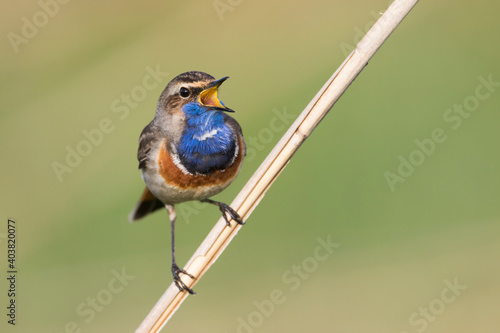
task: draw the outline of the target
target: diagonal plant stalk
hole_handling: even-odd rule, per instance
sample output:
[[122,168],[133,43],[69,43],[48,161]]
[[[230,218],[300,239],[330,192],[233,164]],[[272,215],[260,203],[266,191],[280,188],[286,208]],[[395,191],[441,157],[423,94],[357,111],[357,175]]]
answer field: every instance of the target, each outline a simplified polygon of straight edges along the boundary
[[[298,117],[246,184],[231,204],[241,217],[246,221],[272,184],[290,160],[293,155],[361,71],[384,42],[419,0],[395,0],[386,11],[366,34],[353,51],[330,78]],[[192,288],[226,248],[238,231],[242,226],[234,222],[228,228],[222,217],[207,236],[188,262],[184,269],[195,276],[194,280],[183,274],[182,279],[187,286]],[[135,333],[159,332],[179,307],[188,294],[186,291],[180,292],[178,288],[172,283],[138,328]]]

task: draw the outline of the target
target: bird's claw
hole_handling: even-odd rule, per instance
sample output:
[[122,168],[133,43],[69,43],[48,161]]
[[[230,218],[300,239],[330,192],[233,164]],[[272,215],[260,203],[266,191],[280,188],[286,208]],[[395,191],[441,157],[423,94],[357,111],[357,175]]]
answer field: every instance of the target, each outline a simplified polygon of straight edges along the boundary
[[[237,212],[228,205],[223,203],[220,203],[219,207],[222,213],[222,215],[226,222],[227,226],[230,226],[230,219],[231,219],[232,219],[241,225],[245,224],[245,223],[241,218]],[[231,217],[228,220],[228,215]]]
[[181,292],[185,290],[194,295],[195,294],[197,294],[185,284],[181,279],[179,274],[184,274],[188,276],[193,279],[195,278],[195,277],[186,271],[182,269],[179,268],[176,264],[172,264],[172,269],[173,281],[174,283],[178,288]]
[[[228,205],[222,202],[215,201],[207,198],[208,199],[201,200],[201,202],[211,203],[209,204],[217,205],[222,213],[222,215],[225,221],[227,226],[230,226],[230,220],[232,219],[241,225],[245,224],[245,223],[237,212]],[[230,218],[227,217],[229,216]]]

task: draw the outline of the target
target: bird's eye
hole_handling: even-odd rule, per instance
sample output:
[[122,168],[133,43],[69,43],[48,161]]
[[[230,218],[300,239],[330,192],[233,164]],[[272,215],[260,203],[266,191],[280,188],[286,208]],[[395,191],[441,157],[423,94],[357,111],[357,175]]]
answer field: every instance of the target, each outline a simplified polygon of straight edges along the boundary
[[190,94],[190,93],[189,89],[185,88],[186,87],[181,87],[179,92],[181,97],[185,98],[189,96]]

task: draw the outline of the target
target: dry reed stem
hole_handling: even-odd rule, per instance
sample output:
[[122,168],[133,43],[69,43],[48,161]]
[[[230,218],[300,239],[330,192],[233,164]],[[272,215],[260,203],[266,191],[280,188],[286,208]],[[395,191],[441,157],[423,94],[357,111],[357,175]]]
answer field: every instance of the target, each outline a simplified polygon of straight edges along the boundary
[[[325,84],[303,111],[260,166],[231,204],[243,219],[247,220],[273,182],[279,175],[299,147],[324,117],[333,105],[358,75],[378,49],[419,0],[395,0],[387,10],[367,33],[354,50]],[[186,270],[196,277],[194,280],[183,274],[182,279],[186,285],[192,288],[209,268],[213,264],[242,226],[233,221],[228,228],[222,217],[214,227],[185,266]],[[185,290],[181,293],[175,285],[171,284],[138,328],[135,333],[159,332],[179,307],[188,294]]]

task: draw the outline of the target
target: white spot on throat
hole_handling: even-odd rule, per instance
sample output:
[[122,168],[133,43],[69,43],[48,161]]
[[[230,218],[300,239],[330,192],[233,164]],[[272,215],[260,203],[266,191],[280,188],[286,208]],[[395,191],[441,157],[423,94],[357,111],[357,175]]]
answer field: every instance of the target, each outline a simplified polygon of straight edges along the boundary
[[210,131],[208,131],[200,135],[194,135],[193,138],[199,141],[203,141],[207,139],[211,138],[217,134],[219,130],[218,129],[214,129]]

